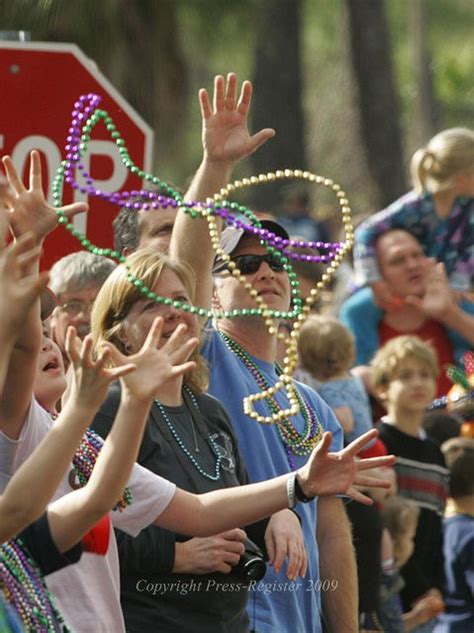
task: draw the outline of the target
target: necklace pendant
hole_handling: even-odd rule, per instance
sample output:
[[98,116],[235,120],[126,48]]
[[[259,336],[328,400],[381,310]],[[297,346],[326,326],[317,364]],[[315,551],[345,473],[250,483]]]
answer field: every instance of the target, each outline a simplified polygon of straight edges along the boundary
[[196,453],[200,453],[200,451],[199,447],[195,446],[195,449],[194,449]]

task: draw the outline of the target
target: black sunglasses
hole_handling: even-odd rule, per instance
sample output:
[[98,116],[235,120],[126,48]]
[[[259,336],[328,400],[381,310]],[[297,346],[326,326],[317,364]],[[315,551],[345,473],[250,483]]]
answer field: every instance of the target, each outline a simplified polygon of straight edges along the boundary
[[231,261],[235,262],[241,273],[245,275],[256,273],[259,269],[262,262],[266,262],[273,272],[282,272],[284,269],[284,263],[279,259],[270,254],[260,255],[244,254],[242,255],[238,255],[232,258]]

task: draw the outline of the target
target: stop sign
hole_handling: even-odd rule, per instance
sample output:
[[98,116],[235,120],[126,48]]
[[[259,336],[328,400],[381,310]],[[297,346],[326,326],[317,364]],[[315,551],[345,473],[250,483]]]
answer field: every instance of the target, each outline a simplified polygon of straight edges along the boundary
[[[44,180],[43,184],[51,200],[51,185],[60,162],[65,158],[65,146],[75,101],[82,94],[95,93],[102,97],[100,108],[108,111],[125,142],[134,163],[146,171],[150,170],[153,135],[152,130],[76,45],[66,44],[0,42],[0,84],[2,88],[0,103],[0,153],[11,155],[20,174],[26,173],[30,149],[38,149],[42,156]],[[87,153],[81,161],[94,180],[97,187],[106,192],[140,189],[142,184],[138,176],[129,173],[122,163],[119,151],[103,124],[99,123],[93,130]],[[118,211],[117,207],[99,198],[88,199],[87,195],[65,185],[63,201],[67,203],[86,200],[90,206],[89,213],[76,216],[73,226],[87,235],[91,242],[106,248],[112,247],[112,221]],[[49,268],[53,262],[65,255],[82,247],[64,228],[59,227],[46,240],[42,267]]]

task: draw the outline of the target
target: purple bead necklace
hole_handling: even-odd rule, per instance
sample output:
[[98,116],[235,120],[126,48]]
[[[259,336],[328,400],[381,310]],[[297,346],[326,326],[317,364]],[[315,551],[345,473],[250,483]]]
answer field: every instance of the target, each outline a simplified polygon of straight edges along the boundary
[[54,623],[59,623],[62,631],[67,632],[72,631],[66,624],[62,616],[55,606],[53,599],[45,584],[38,567],[24,546],[20,538],[16,538],[0,546],[0,587],[3,591],[5,598],[15,609],[27,631],[38,633],[55,633],[57,629]]

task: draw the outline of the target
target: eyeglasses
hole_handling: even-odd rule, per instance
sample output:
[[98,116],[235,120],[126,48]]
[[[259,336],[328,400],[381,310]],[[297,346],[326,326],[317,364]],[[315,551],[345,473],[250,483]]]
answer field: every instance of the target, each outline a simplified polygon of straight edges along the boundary
[[76,316],[81,313],[85,314],[91,310],[94,302],[86,302],[79,300],[74,300],[74,299],[59,305],[59,308],[71,316]]
[[233,257],[231,261],[235,262],[243,275],[252,274],[257,272],[261,266],[262,262],[266,262],[273,272],[282,272],[284,269],[284,264],[281,259],[278,259],[274,256],[270,254],[260,255],[244,254]]

